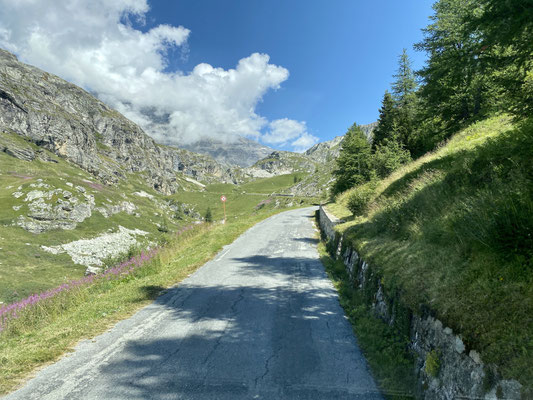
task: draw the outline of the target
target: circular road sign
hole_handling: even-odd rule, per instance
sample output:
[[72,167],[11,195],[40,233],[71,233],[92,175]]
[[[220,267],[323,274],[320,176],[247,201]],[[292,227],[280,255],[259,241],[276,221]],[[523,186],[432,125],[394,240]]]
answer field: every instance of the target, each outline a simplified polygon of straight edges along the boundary
[[226,198],[223,194],[220,199],[221,199],[222,202],[225,202],[226,200]]

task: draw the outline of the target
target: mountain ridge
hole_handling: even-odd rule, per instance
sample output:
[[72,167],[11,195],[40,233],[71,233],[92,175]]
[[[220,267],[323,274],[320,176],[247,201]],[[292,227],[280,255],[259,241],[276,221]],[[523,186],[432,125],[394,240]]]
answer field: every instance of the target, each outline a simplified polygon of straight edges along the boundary
[[[194,154],[186,150],[159,144],[134,123],[81,88],[35,67],[20,62],[13,54],[0,49],[0,131],[13,132],[79,166],[107,184],[113,184],[129,173],[142,173],[150,186],[159,191],[168,194],[176,192],[179,187],[175,174],[184,174],[196,179],[208,181],[237,182],[241,173],[237,169],[219,163],[207,156]],[[30,160],[36,157],[31,151],[13,148],[4,140],[1,145],[1,150]]]
[[206,138],[190,144],[182,144],[181,147],[194,152],[208,155],[218,162],[232,165],[236,165],[243,168],[252,166],[256,162],[264,158],[276,150],[255,141],[243,137],[239,137],[234,141],[226,143],[215,139]]

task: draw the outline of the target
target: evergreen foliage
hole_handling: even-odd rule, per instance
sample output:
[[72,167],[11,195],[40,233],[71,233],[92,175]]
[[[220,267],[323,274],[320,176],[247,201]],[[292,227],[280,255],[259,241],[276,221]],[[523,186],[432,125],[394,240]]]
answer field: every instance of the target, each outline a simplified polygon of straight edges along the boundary
[[383,143],[378,145],[375,150],[372,159],[372,164],[376,174],[380,178],[384,178],[404,164],[411,161],[410,153],[397,141],[392,139],[386,139]]
[[[390,91],[385,92],[379,114],[378,124],[374,132],[370,155],[361,140],[363,150],[346,143],[346,148],[335,172],[336,182],[333,189],[333,194],[366,182],[374,175],[384,178],[412,157],[416,158],[434,149],[457,131],[472,123],[500,112],[511,112],[518,118],[528,117],[533,111],[533,0],[439,0],[433,5],[434,13],[430,23],[424,30],[424,39],[413,47],[428,54],[428,61],[420,71],[414,72],[406,49],[402,52]],[[369,167],[366,173],[359,168],[366,163]],[[420,87],[417,82],[416,74],[420,79]]]
[[423,30],[425,38],[422,42],[416,44],[414,48],[427,52],[429,56],[427,65],[418,72],[424,81],[420,93],[424,101],[425,114],[440,117],[446,130],[455,131],[466,122],[471,122],[474,118],[484,116],[491,107],[496,94],[488,76],[485,63],[479,61],[487,56],[482,51],[481,36],[470,34],[464,23],[466,17],[480,10],[476,0],[441,0],[434,5],[435,15],[431,18],[434,22]]
[[412,136],[415,125],[415,118],[417,110],[417,98],[416,93],[417,85],[414,72],[411,67],[411,62],[405,48],[399,58],[398,72],[394,76],[395,80],[392,85],[393,97],[396,104],[396,116],[395,133],[399,142],[408,147]]
[[371,146],[362,130],[357,124],[353,124],[347,132],[343,141],[339,156],[336,160],[337,167],[333,172],[336,179],[332,189],[333,194],[337,194],[354,186],[369,181],[374,175],[372,168],[371,151]]
[[379,111],[379,116],[378,123],[373,132],[372,148],[374,149],[388,138],[396,136],[396,106],[393,98],[389,91],[386,91],[382,101],[382,106]]
[[207,209],[205,215],[205,222],[209,223],[213,222],[212,212],[211,211],[210,207],[207,207]]

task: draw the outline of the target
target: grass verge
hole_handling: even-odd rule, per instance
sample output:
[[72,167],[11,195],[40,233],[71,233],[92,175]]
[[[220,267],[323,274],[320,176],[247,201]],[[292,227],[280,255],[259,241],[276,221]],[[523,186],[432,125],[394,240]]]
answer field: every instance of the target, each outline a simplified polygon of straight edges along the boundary
[[161,250],[155,258],[133,274],[120,279],[109,281],[102,281],[56,298],[42,309],[37,309],[22,317],[13,321],[5,331],[0,334],[0,394],[4,394],[15,389],[38,368],[55,361],[63,354],[72,349],[79,340],[92,337],[107,330],[118,321],[126,318],[158,296],[164,289],[172,286],[181,281],[214,256],[223,246],[232,242],[252,225],[280,211],[271,211],[239,219],[226,224],[200,225],[172,240]]
[[407,349],[409,337],[401,334],[395,329],[376,316],[366,304],[362,294],[353,287],[342,261],[331,258],[326,249],[325,242],[320,242],[318,246],[319,255],[328,275],[339,293],[339,300],[352,326],[361,348],[371,368],[373,374],[383,394],[390,400],[410,400],[414,398],[413,388],[415,387],[414,367],[413,360]]

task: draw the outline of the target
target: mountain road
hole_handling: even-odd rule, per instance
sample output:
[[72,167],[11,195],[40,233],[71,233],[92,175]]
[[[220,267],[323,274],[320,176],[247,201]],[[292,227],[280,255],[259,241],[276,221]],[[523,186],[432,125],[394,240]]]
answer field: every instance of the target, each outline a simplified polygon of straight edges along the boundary
[[80,342],[74,352],[40,371],[19,390],[4,398],[8,400],[25,399],[155,399],[159,400],[188,399],[382,399],[358,346],[351,327],[339,303],[337,293],[327,276],[317,254],[318,233],[314,225],[314,207],[282,212],[257,224],[176,287],[169,289],[151,304],[96,338]]

